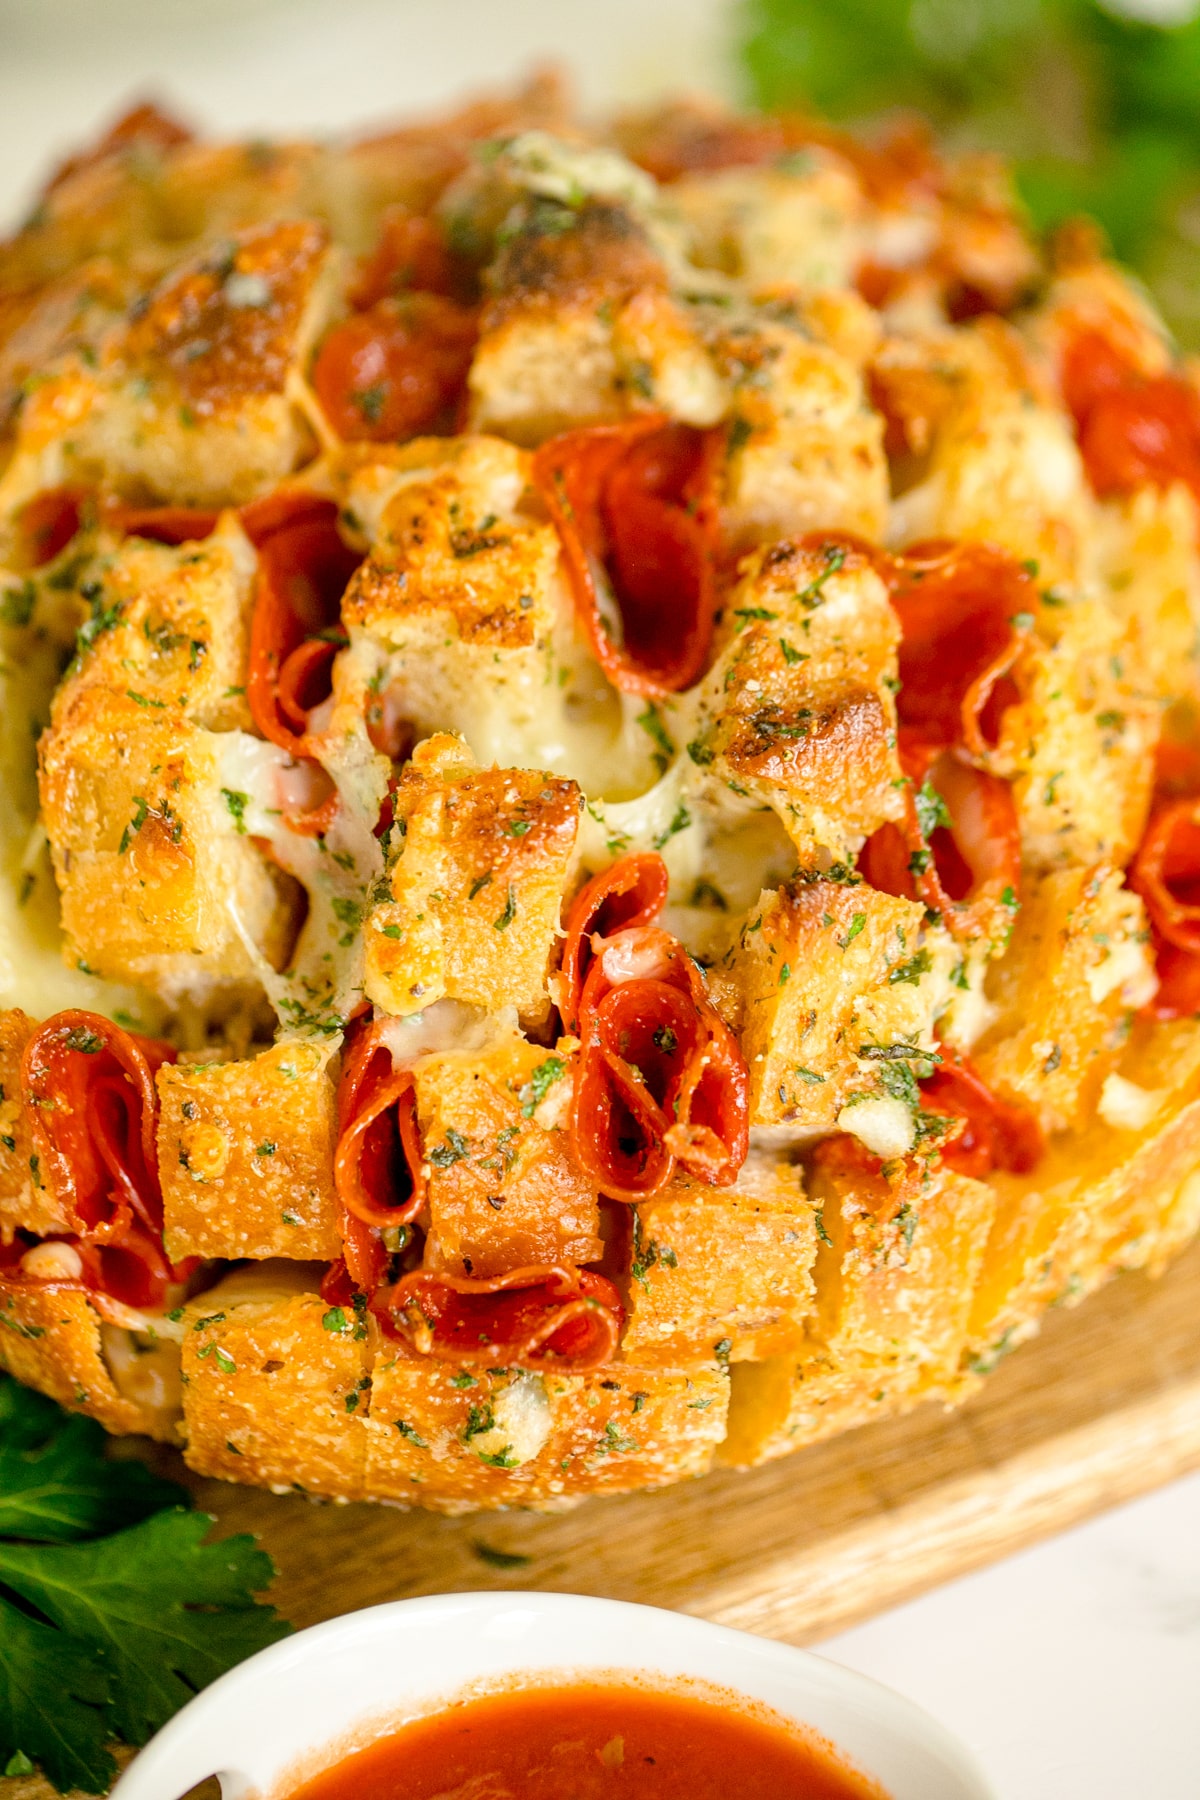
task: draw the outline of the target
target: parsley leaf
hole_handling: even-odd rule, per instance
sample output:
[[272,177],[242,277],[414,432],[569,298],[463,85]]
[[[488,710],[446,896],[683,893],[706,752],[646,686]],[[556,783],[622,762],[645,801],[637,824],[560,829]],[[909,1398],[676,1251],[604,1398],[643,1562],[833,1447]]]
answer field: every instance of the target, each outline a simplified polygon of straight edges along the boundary
[[[284,1636],[289,1628],[253,1599],[254,1591],[266,1587],[274,1572],[269,1558],[245,1535],[206,1545],[203,1541],[213,1521],[209,1515],[180,1508],[161,1512],[121,1532],[85,1543],[49,1546],[0,1545],[0,1582],[71,1638],[90,1646],[112,1678],[106,1718],[110,1729],[132,1744],[142,1744],[202,1687],[240,1661]],[[60,1683],[56,1681],[50,1709],[57,1708]]]
[[204,1544],[212,1519],[176,1504],[183,1492],[134,1461],[109,1460],[101,1453],[107,1436],[95,1422],[68,1414],[0,1373],[0,1770],[26,1774],[34,1760],[57,1788],[103,1792],[116,1774],[108,1746],[117,1737],[139,1746],[202,1686],[291,1629],[252,1597],[274,1576],[270,1559],[247,1536]]
[[0,1536],[40,1542],[66,1542],[126,1525],[182,1498],[182,1489],[153,1475],[141,1462],[105,1460],[102,1453],[108,1434],[91,1419],[64,1414],[54,1403],[7,1380],[0,1383]]
[[36,1620],[0,1597],[0,1763],[6,1764],[21,1754],[39,1761],[50,1780],[61,1790],[80,1788],[92,1794],[108,1788],[116,1770],[104,1744],[109,1734],[102,1708],[109,1697],[109,1679],[90,1645]]

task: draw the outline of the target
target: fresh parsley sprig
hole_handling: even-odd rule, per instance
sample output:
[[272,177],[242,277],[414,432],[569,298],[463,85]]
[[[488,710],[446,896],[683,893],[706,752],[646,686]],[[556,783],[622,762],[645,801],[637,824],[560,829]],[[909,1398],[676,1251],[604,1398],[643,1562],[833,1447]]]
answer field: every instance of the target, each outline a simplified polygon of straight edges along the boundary
[[186,1492],[135,1462],[105,1458],[106,1433],[91,1420],[65,1415],[56,1405],[0,1374],[0,1773],[23,1773],[36,1761],[56,1788],[104,1792],[116,1772],[107,1745],[117,1739],[140,1746],[201,1688],[241,1660],[283,1636],[290,1628],[253,1596],[274,1578],[272,1562],[247,1535],[205,1544],[212,1518],[186,1509]]
[[740,0],[741,60],[752,98],[767,109],[809,108],[835,119],[858,121],[912,107],[928,115],[951,143],[995,150],[1014,160],[1019,191],[1039,228],[1085,212],[1102,223],[1117,255],[1144,275],[1185,346],[1200,343],[1200,251],[1193,223],[1200,190],[1200,22],[1195,0],[1155,22],[1135,0],[881,0]]

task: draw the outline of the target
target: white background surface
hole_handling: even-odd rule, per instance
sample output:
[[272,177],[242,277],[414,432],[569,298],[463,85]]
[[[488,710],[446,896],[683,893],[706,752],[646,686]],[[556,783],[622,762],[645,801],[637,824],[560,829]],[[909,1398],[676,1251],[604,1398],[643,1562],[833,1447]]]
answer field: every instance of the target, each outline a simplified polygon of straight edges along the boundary
[[[410,109],[430,109],[467,87],[505,80],[542,55],[569,58],[589,101],[645,95],[663,87],[731,85],[726,56],[729,12],[717,0],[282,0],[0,0],[0,219],[16,217],[49,161],[114,115],[128,98],[153,92],[214,131],[325,131]],[[1200,1800],[1200,1475],[845,1633],[825,1646],[830,1654],[908,1693],[974,1745],[1002,1800]]]

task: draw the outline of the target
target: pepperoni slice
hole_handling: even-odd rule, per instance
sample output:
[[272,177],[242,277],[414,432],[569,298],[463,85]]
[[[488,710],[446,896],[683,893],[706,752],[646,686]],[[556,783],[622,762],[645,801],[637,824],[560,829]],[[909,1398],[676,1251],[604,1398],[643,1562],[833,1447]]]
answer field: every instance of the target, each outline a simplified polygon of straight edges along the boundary
[[411,1224],[426,1201],[422,1149],[415,1109],[415,1087],[410,1070],[397,1071],[382,1035],[382,1021],[370,1024],[363,1018],[349,1027],[338,1094],[339,1137],[335,1155],[335,1186],[344,1210],[344,1256],[348,1272],[360,1291],[373,1293],[386,1271],[388,1254],[380,1235],[383,1230]]
[[714,498],[716,459],[724,435],[674,424],[658,413],[572,431],[549,440],[534,455],[534,481],[559,532],[576,611],[593,654],[610,681],[623,692],[654,695],[683,689],[700,677],[709,656],[716,608],[715,551],[717,516]]
[[941,1146],[942,1160],[956,1172],[982,1180],[996,1169],[1026,1174],[1035,1167],[1044,1149],[1044,1137],[1033,1113],[996,1095],[966,1057],[955,1057],[943,1048],[943,1059],[932,1076],[921,1084],[921,1108],[961,1121],[961,1129]]
[[574,1031],[578,1021],[579,999],[594,956],[594,939],[607,937],[619,930],[657,923],[667,900],[669,881],[665,863],[657,853],[647,852],[624,856],[587,882],[574,901],[568,917],[562,961],[560,1008],[566,1030]]
[[475,311],[439,294],[418,291],[377,301],[367,312],[354,314],[330,330],[321,344],[313,369],[313,385],[331,427],[345,440],[393,442],[438,430],[452,430],[461,405],[479,328]]
[[1028,567],[1006,552],[984,544],[936,542],[913,547],[887,567],[889,596],[901,624],[897,710],[901,723],[919,731],[927,740],[964,746],[973,757],[985,759],[998,741],[1002,711],[1020,698],[1011,673],[1032,633],[1039,592]]
[[1063,357],[1062,384],[1064,399],[1076,420],[1080,451],[1093,488],[1099,496],[1127,493],[1144,484],[1163,486],[1182,480],[1200,500],[1200,396],[1190,382],[1174,374],[1147,376],[1102,331],[1081,331],[1067,347]]
[[620,931],[606,940],[586,979],[579,1010],[582,1055],[572,1103],[571,1128],[575,1159],[603,1193],[616,1200],[635,1201],[665,1188],[679,1162],[698,1179],[715,1186],[734,1182],[749,1150],[749,1073],[739,1047],[708,997],[702,972],[670,934],[645,925]]
[[74,1216],[75,1240],[91,1285],[132,1305],[156,1305],[170,1282],[181,1278],[189,1264],[173,1269],[162,1248],[163,1205],[158,1176],[156,1136],[158,1109],[154,1072],[177,1054],[167,1043],[124,1031],[99,1014],[73,1009],[53,1015],[33,1034],[24,1052],[21,1075],[23,1098],[32,1111],[33,1135],[40,1167]]
[[426,1270],[413,1271],[379,1295],[375,1308],[421,1353],[465,1367],[517,1367],[534,1371],[583,1374],[605,1366],[616,1351],[624,1312],[615,1286],[600,1274],[559,1265],[539,1265],[519,1269],[482,1281]]
[[1009,784],[975,767],[962,752],[931,745],[903,729],[899,735],[899,762],[910,782],[905,792],[905,815],[901,824],[884,824],[866,842],[858,866],[873,887],[896,896],[920,901],[940,915],[955,937],[969,939],[988,929],[997,903],[1014,910],[1020,893],[1020,838],[1016,811]]

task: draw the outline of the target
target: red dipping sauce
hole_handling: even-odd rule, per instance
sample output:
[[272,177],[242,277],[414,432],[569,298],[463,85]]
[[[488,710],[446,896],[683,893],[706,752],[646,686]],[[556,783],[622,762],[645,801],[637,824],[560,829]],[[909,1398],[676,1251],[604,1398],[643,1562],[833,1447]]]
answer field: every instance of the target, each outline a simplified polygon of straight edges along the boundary
[[459,1701],[350,1756],[289,1794],[289,1800],[888,1800],[881,1787],[844,1764],[831,1745],[731,1694],[728,1705],[684,1689],[607,1684],[510,1688]]

